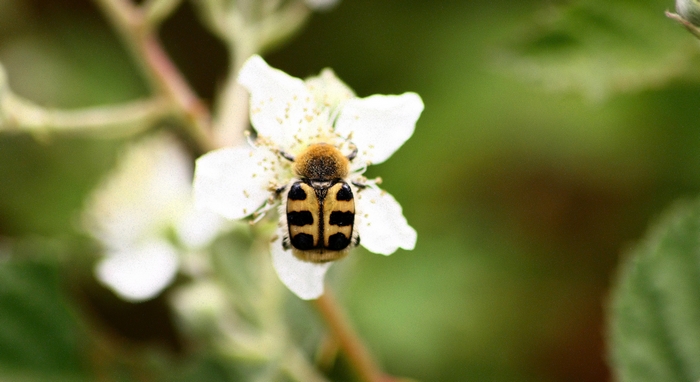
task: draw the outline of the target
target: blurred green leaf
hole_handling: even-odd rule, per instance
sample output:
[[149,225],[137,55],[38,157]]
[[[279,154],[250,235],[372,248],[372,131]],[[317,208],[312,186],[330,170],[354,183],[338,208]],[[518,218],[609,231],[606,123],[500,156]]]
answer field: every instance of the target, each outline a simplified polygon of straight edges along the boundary
[[697,381],[700,377],[700,289],[700,201],[682,203],[672,208],[634,253],[622,270],[622,276],[613,297],[611,331],[611,340],[613,363],[619,381],[633,381],[637,382],[652,381]]
[[68,307],[64,297],[60,294],[58,271],[56,267],[36,262],[20,261],[5,261],[0,263],[0,341],[0,380],[78,380],[82,376],[83,368],[80,352],[82,350],[81,333],[77,320]]
[[520,35],[507,56],[513,61],[509,63],[519,75],[542,82],[545,87],[555,90],[575,90],[593,98],[602,98],[613,92],[631,90],[661,85],[669,80],[689,73],[698,50],[693,37],[675,23],[665,17],[664,10],[673,5],[671,1],[654,0],[632,1],[619,0],[615,1],[586,0],[558,7],[551,7],[541,13],[535,26]]
[[107,140],[93,141],[79,137],[63,138],[51,140],[49,144],[37,141],[27,134],[0,137],[0,177],[5,180],[0,190],[0,234],[16,236],[28,233],[51,235],[75,232],[77,224],[75,219],[86,195],[94,189],[103,173],[113,165],[120,142]]

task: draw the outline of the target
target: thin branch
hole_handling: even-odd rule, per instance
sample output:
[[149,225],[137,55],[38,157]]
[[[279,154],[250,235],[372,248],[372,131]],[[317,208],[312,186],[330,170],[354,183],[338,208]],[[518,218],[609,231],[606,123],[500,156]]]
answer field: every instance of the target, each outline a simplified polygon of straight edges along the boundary
[[155,35],[149,33],[144,37],[140,47],[143,51],[143,55],[158,81],[164,89],[165,94],[170,96],[172,100],[183,113],[188,131],[203,152],[214,150],[219,146],[211,136],[211,119],[208,108],[203,104],[191,89],[184,78],[166,54]]
[[[0,107],[2,119],[0,121],[0,131],[52,132],[56,131],[67,132],[90,132],[120,136],[137,132],[149,128],[156,122],[173,114],[169,102],[162,98],[147,99],[116,105],[68,110],[43,108],[29,101],[10,93],[3,98]],[[116,131],[109,131],[115,127]]]
[[157,92],[164,95],[174,103],[176,109],[181,111],[188,132],[203,152],[213,150],[218,146],[211,136],[211,120],[208,109],[200,100],[165,52],[154,31],[144,15],[142,9],[127,0],[96,0],[106,15],[125,40],[135,58],[139,61],[153,88]]
[[377,382],[386,381],[387,377],[379,368],[372,357],[369,352],[355,332],[346,318],[332,293],[327,286],[323,295],[313,302],[328,326],[328,328],[336,338],[340,347],[348,359],[349,362],[361,379],[366,382]]
[[340,350],[338,342],[334,335],[326,334],[321,340],[320,345],[315,355],[315,362],[321,370],[326,371],[331,370],[338,356]]
[[327,382],[327,379],[322,376],[320,372],[311,365],[302,352],[296,348],[290,348],[285,354],[281,364],[281,369],[292,378],[296,381],[303,382]]
[[680,15],[672,12],[666,11],[665,14],[667,17],[681,24],[682,25],[697,38],[700,39],[700,29],[689,21],[684,18]]
[[249,95],[246,89],[242,85],[237,82],[237,75],[245,59],[256,53],[255,49],[250,51],[237,50],[235,54],[231,59],[230,69],[224,86],[219,94],[219,98],[216,107],[216,118],[214,127],[217,137],[217,141],[226,146],[234,146],[244,141],[245,137],[244,132],[248,127],[249,121],[249,116],[248,112],[249,104]]
[[157,25],[161,23],[176,10],[182,1],[183,0],[147,0],[143,2],[142,7],[144,10],[146,21],[149,25]]

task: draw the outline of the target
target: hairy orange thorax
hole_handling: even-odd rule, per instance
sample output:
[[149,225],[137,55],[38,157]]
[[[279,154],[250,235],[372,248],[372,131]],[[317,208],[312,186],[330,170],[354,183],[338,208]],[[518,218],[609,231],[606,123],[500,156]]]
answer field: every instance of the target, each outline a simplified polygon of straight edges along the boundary
[[348,175],[349,161],[336,147],[325,143],[317,143],[310,146],[295,158],[294,163],[294,171],[299,177],[314,180],[319,180],[324,181],[344,178]]

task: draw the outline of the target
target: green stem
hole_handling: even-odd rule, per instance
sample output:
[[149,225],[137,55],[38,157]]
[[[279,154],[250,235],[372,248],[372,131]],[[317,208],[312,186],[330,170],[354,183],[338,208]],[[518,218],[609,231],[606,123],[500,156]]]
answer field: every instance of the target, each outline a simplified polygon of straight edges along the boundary
[[249,115],[248,111],[249,103],[249,97],[248,93],[244,87],[238,83],[237,78],[240,69],[247,58],[257,53],[257,49],[251,44],[245,48],[233,48],[229,73],[222,90],[216,107],[216,111],[217,118],[215,124],[215,129],[217,136],[217,141],[224,146],[234,146],[244,141],[245,137],[244,132],[248,127]]
[[667,17],[681,24],[682,25],[697,38],[700,39],[700,29],[689,21],[682,17],[681,15],[667,11],[664,13]]
[[9,92],[2,100],[0,107],[3,111],[0,131],[11,131],[48,132],[56,131],[67,132],[91,132],[121,136],[132,134],[147,129],[159,120],[171,115],[170,104],[165,99],[157,98],[135,101],[123,104],[67,110],[43,108]]

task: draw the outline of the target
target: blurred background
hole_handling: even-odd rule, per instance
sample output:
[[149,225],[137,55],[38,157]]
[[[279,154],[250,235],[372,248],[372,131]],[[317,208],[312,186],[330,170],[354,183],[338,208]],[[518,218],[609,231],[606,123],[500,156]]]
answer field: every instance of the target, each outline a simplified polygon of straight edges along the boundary
[[[384,257],[357,250],[352,274],[343,275],[339,293],[357,329],[388,372],[426,381],[608,381],[606,309],[620,259],[644,234],[647,227],[674,199],[696,196],[700,187],[700,90],[697,45],[693,37],[663,15],[673,1],[513,1],[344,0],[332,11],[314,14],[298,36],[266,56],[271,65],[301,78],[330,67],[361,96],[417,91],[427,105],[413,136],[388,162],[371,168],[368,175],[383,177],[383,187],[395,196],[418,235],[417,249]],[[77,230],[76,217],[85,197],[114,163],[123,140],[14,134],[0,136],[0,363],[25,369],[29,374],[55,370],[86,370],[110,357],[89,352],[91,342],[110,339],[122,350],[150,346],[158,357],[186,360],[191,350],[174,329],[164,297],[138,305],[122,302],[92,280],[93,245]],[[14,92],[44,105],[70,108],[125,101],[145,95],[147,90],[127,52],[92,2],[81,0],[0,0],[0,57]],[[187,1],[162,28],[162,42],[201,96],[211,104],[226,72],[227,52],[202,26]],[[140,352],[130,350],[115,357],[127,365]],[[352,380],[340,370],[336,380]]]

